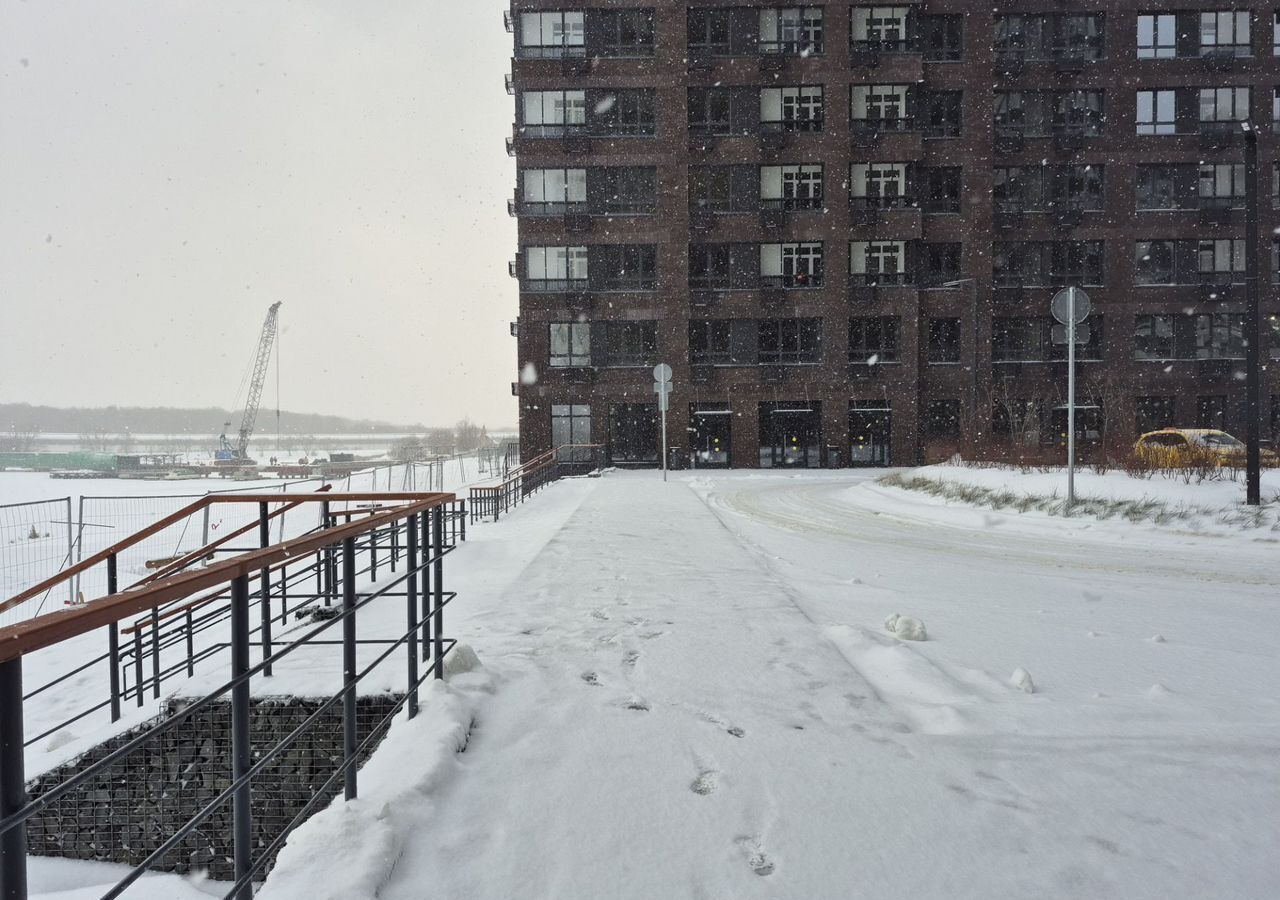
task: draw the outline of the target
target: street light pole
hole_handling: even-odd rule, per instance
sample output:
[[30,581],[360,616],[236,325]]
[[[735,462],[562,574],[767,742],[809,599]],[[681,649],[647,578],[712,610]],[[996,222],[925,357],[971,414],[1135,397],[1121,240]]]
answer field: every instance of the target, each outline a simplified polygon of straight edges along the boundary
[[1246,264],[1245,272],[1246,296],[1245,334],[1246,340],[1246,488],[1248,505],[1260,506],[1260,314],[1258,273],[1259,231],[1258,178],[1258,153],[1257,130],[1246,122],[1241,124],[1244,131],[1245,154],[1246,236],[1245,244]]

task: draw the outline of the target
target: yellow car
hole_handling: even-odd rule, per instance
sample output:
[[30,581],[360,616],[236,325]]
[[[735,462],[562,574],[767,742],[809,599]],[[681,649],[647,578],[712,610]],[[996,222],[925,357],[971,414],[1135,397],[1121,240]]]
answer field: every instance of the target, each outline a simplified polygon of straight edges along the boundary
[[[1244,467],[1246,459],[1246,445],[1228,433],[1213,429],[1193,429],[1168,428],[1143,434],[1135,444],[1135,453],[1142,459],[1158,467],[1178,468],[1204,463],[1225,467]],[[1273,451],[1263,448],[1260,453],[1262,467],[1273,467],[1280,464],[1280,458]]]

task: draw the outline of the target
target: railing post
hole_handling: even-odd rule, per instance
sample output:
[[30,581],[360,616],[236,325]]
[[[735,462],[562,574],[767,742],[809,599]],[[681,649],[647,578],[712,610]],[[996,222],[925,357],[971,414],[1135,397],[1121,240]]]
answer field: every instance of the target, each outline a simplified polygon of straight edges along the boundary
[[419,565],[416,515],[410,515],[406,520],[406,571],[410,574],[406,581],[407,642],[407,686],[408,690],[407,715],[410,719],[416,716],[418,709],[418,681],[419,675],[417,655],[419,651],[418,630],[418,578],[415,568]]
[[143,671],[142,630],[139,625],[134,632],[134,657],[135,687],[137,706],[142,707],[145,701],[143,691]]
[[[333,566],[333,552],[331,546],[326,546],[321,554],[317,556],[324,574],[323,592],[325,597],[325,605],[330,606],[335,596],[336,587],[334,583],[335,573]],[[330,526],[330,504],[328,500],[321,500],[321,507],[322,520],[321,528],[327,530]],[[316,576],[319,580],[319,570]]]
[[376,582],[378,577],[377,548],[377,530],[375,526],[369,533],[368,546],[370,560],[370,577],[372,581]]
[[151,612],[152,646],[151,657],[153,685],[153,698],[159,699],[161,679],[160,674],[160,623],[158,607],[153,607]]
[[[0,662],[0,819],[7,818],[26,804],[22,670],[22,657]],[[28,900],[26,824],[22,822],[0,835],[0,897],[4,900]]]
[[[272,653],[272,620],[270,598],[271,587],[270,566],[263,566],[260,571],[260,631],[262,647],[262,657],[264,661],[269,659]],[[268,503],[264,501],[259,503],[259,516],[260,548],[270,547],[269,518]],[[263,675],[269,678],[272,674],[272,669],[269,663],[263,670]]]
[[443,679],[444,672],[443,663],[443,640],[442,636],[443,618],[443,563],[444,559],[443,546],[443,520],[444,508],[441,504],[432,510],[434,542],[436,550],[434,565],[433,587],[435,595],[434,605],[434,619],[432,630],[434,641],[434,673],[436,679]]
[[188,607],[185,613],[186,647],[187,665],[187,673],[188,677],[194,677],[194,645],[193,622],[193,615],[192,610]]
[[394,574],[397,570],[397,559],[399,552],[398,541],[399,527],[394,523],[388,528],[390,539],[390,571]]
[[[120,673],[119,638],[119,629],[118,622],[114,621],[108,625],[108,644],[110,707],[111,722],[117,722],[121,716]],[[113,553],[107,558],[107,590],[109,596],[118,592],[117,556]]]
[[355,582],[355,538],[349,537],[343,539],[343,676],[344,682],[343,707],[344,757],[344,796],[347,801],[357,798],[357,776],[354,760],[357,745],[356,734],[356,627],[354,610],[356,601]]
[[[249,579],[247,575],[240,575],[231,582],[231,675],[235,681],[231,694],[232,718],[231,775],[233,782],[244,776],[251,766],[250,703],[250,684],[246,675],[250,667],[250,642]],[[235,790],[233,797],[233,838],[234,874],[237,881],[245,877],[252,865],[251,852],[252,828],[251,785],[246,783]],[[236,893],[236,900],[252,900],[252,884],[247,884]]]
[[421,660],[427,661],[430,645],[430,567],[429,563],[432,557],[432,547],[429,526],[429,511],[424,511],[419,514],[419,522],[418,526],[421,530],[423,553],[423,564],[420,576],[421,581],[420,602],[421,646]]
[[466,500],[463,499],[459,501],[460,517],[459,515],[460,528],[460,538],[464,543],[466,540],[467,513]]

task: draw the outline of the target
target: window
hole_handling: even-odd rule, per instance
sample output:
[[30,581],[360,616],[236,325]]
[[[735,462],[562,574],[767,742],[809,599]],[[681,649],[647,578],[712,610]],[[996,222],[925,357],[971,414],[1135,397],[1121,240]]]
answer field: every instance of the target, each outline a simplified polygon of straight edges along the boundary
[[549,362],[550,367],[568,367],[591,366],[590,323],[550,323],[549,328],[550,349]]
[[688,94],[688,117],[690,134],[715,135],[727,135],[733,133],[732,120],[732,111],[733,95],[730,88],[690,88]]
[[924,424],[924,432],[930,437],[956,437],[960,435],[960,401],[955,399],[939,399],[928,401],[925,407]]
[[1226,420],[1226,397],[1223,395],[1197,396],[1196,428],[1225,430]]
[[569,247],[555,246],[529,246],[524,249],[526,268],[526,278],[522,288],[529,291],[560,292],[572,289],[585,289],[587,285],[588,253],[586,246]]
[[1193,171],[1189,165],[1164,164],[1138,165],[1135,195],[1137,210],[1173,210],[1191,208],[1197,200],[1197,185],[1192,182]]
[[1092,285],[1099,286],[1103,284],[1103,258],[1104,250],[1102,241],[1060,241],[1049,243],[1050,259],[1049,275],[1051,284],[1072,285]]
[[907,193],[909,164],[896,162],[878,162],[874,163],[856,163],[851,166],[850,177],[850,197],[857,204],[872,207],[903,207],[911,204]]
[[1200,13],[1200,55],[1250,56],[1250,14],[1246,11],[1209,11]]
[[736,361],[732,353],[732,331],[731,322],[727,320],[694,320],[689,322],[689,336],[690,360],[692,365],[725,365]]
[[764,244],[760,246],[760,266],[761,284],[766,287],[803,288],[820,287],[823,283],[823,246],[821,242]]
[[892,363],[898,361],[898,329],[899,321],[897,317],[880,316],[851,318],[849,324],[848,361],[854,364],[871,364]]
[[1043,29],[1047,35],[1046,49],[1053,58],[1073,57],[1087,59],[1099,59],[1103,53],[1104,17],[1100,14],[1050,14]]
[[1134,332],[1135,344],[1134,358],[1138,360],[1171,360],[1176,358],[1174,328],[1175,316],[1168,314],[1140,315],[1135,317],[1135,328]]
[[1044,319],[1036,317],[1002,317],[992,319],[992,361],[996,363],[1015,362],[1044,362],[1049,359],[1047,325]]
[[911,123],[908,114],[909,85],[896,84],[878,85],[854,85],[851,89],[851,118],[853,127],[883,130],[909,128]]
[[587,200],[586,169],[525,169],[522,178],[522,198],[521,210],[527,214],[536,215],[557,215],[574,210],[585,209]]
[[1054,133],[1073,132],[1095,137],[1099,135],[1104,117],[1104,96],[1102,91],[1094,90],[1069,91],[1051,92],[1049,96],[1051,103],[1050,117],[1051,129]]
[[522,95],[522,108],[523,112],[522,133],[529,136],[560,136],[586,127],[586,110],[585,91],[525,91]]
[[[1273,55],[1280,55],[1280,11],[1273,13]],[[1273,426],[1273,436],[1276,436],[1276,431]]]
[[1175,98],[1175,90],[1141,90],[1137,92],[1137,135],[1168,135],[1176,133]]
[[930,318],[928,324],[927,349],[928,362],[934,364],[954,364],[960,362],[961,322],[960,318]]
[[1141,434],[1173,426],[1175,421],[1175,398],[1166,396],[1138,396],[1135,404],[1136,412],[1135,421],[1137,434]]
[[584,12],[525,12],[520,14],[519,43],[516,54],[523,58],[546,58],[585,55],[584,24]]
[[602,196],[603,212],[617,214],[653,214],[656,210],[657,199],[656,182],[656,167],[610,167],[599,170],[599,189]]
[[611,321],[606,324],[607,365],[614,367],[632,367],[651,366],[656,364],[657,348],[657,323],[653,321]]
[[912,10],[907,6],[857,6],[851,10],[851,46],[866,46],[885,51],[900,51],[908,49],[911,30],[909,22]]
[[906,241],[859,241],[850,243],[850,272],[855,281],[862,281],[868,284],[904,284],[910,281],[906,267]]
[[600,10],[594,14],[598,16],[599,28],[601,35],[601,55],[608,57],[643,57],[652,56],[654,52],[654,11],[650,9],[631,9],[627,10]]
[[1135,283],[1139,285],[1169,285],[1178,283],[1179,268],[1174,240],[1158,240],[1156,241],[1139,241],[1135,243]]
[[916,114],[916,121],[924,137],[930,138],[958,137],[961,131],[962,91],[923,90],[919,93]]
[[932,214],[959,213],[960,209],[961,168],[952,166],[928,167],[922,174],[923,185],[921,203],[924,212]]
[[1161,14],[1159,15],[1139,15],[1137,30],[1137,55],[1139,59],[1172,58],[1176,57],[1176,17],[1172,14]]
[[810,55],[823,53],[823,11],[821,7],[784,7],[772,9],[761,9],[759,13],[759,51],[766,54]]
[[690,168],[689,197],[691,210],[703,210],[716,213],[749,212],[758,209],[759,183],[760,177],[752,166],[695,166]]
[[600,260],[600,285],[603,290],[618,291],[653,290],[656,286],[656,245],[606,245],[595,248]]
[[760,364],[801,364],[816,363],[820,361],[820,319],[805,318],[801,319],[783,319],[763,320],[758,323],[758,360]]
[[961,244],[957,242],[925,242],[920,246],[919,261],[922,272],[922,283],[926,285],[938,285],[957,280],[960,276]]
[[820,209],[823,205],[823,165],[811,165],[761,166],[760,171],[760,189],[761,209]]
[[1244,324],[1244,314],[1224,313],[1198,314],[1191,317],[1194,325],[1195,347],[1195,359],[1243,359],[1245,355]]
[[996,242],[993,249],[993,277],[998,287],[1042,286],[1049,287],[1099,285],[1103,282],[1104,246],[1102,241],[1050,241],[1046,242]]
[[731,246],[727,244],[703,244],[691,246],[689,252],[689,286],[695,289],[728,289],[732,286]]
[[658,411],[656,403],[615,403],[610,406],[610,440],[609,444],[610,458],[618,462],[651,463],[658,461]]
[[650,89],[623,89],[606,92],[594,106],[593,133],[606,135],[649,136],[655,134],[654,91]]
[[960,61],[962,54],[963,16],[956,14],[931,14],[919,16],[919,27],[924,60],[930,62],[947,62]]
[[997,209],[1024,211],[1049,211],[1073,209],[1096,211],[1103,209],[1103,166],[1089,164],[1085,165],[1005,167],[998,167],[993,170],[993,195]]
[[1198,189],[1199,204],[1201,208],[1242,208],[1244,204],[1245,189],[1244,184],[1244,166],[1240,164],[1203,164],[1199,166]]
[[1247,120],[1249,115],[1249,103],[1250,89],[1246,87],[1225,87],[1221,88],[1199,88],[1199,119],[1201,123],[1217,124],[1237,122]]
[[823,88],[819,86],[798,86],[779,88],[765,88],[760,90],[760,112],[761,126],[763,131],[808,132],[821,131],[823,127]]
[[1241,239],[1218,239],[1197,241],[1198,270],[1201,282],[1218,283],[1235,283],[1242,280],[1245,269],[1245,241]]
[[591,444],[591,406],[584,404],[553,404],[551,407],[552,443],[557,449],[557,458],[561,461],[589,461],[591,451],[584,446]]
[[730,9],[699,9],[688,11],[688,47],[691,54],[704,54],[712,56],[728,56],[731,52],[731,24]]

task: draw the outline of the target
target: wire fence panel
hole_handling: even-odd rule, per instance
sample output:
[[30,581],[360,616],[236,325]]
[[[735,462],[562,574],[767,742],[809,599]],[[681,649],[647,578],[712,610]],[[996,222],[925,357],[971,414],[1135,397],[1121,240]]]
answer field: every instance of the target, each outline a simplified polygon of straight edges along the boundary
[[[72,539],[71,497],[59,499],[0,505],[0,597],[12,596],[55,575],[71,564]],[[10,625],[63,606],[75,598],[70,587],[59,587],[49,594],[40,596],[0,614],[0,626]]]

